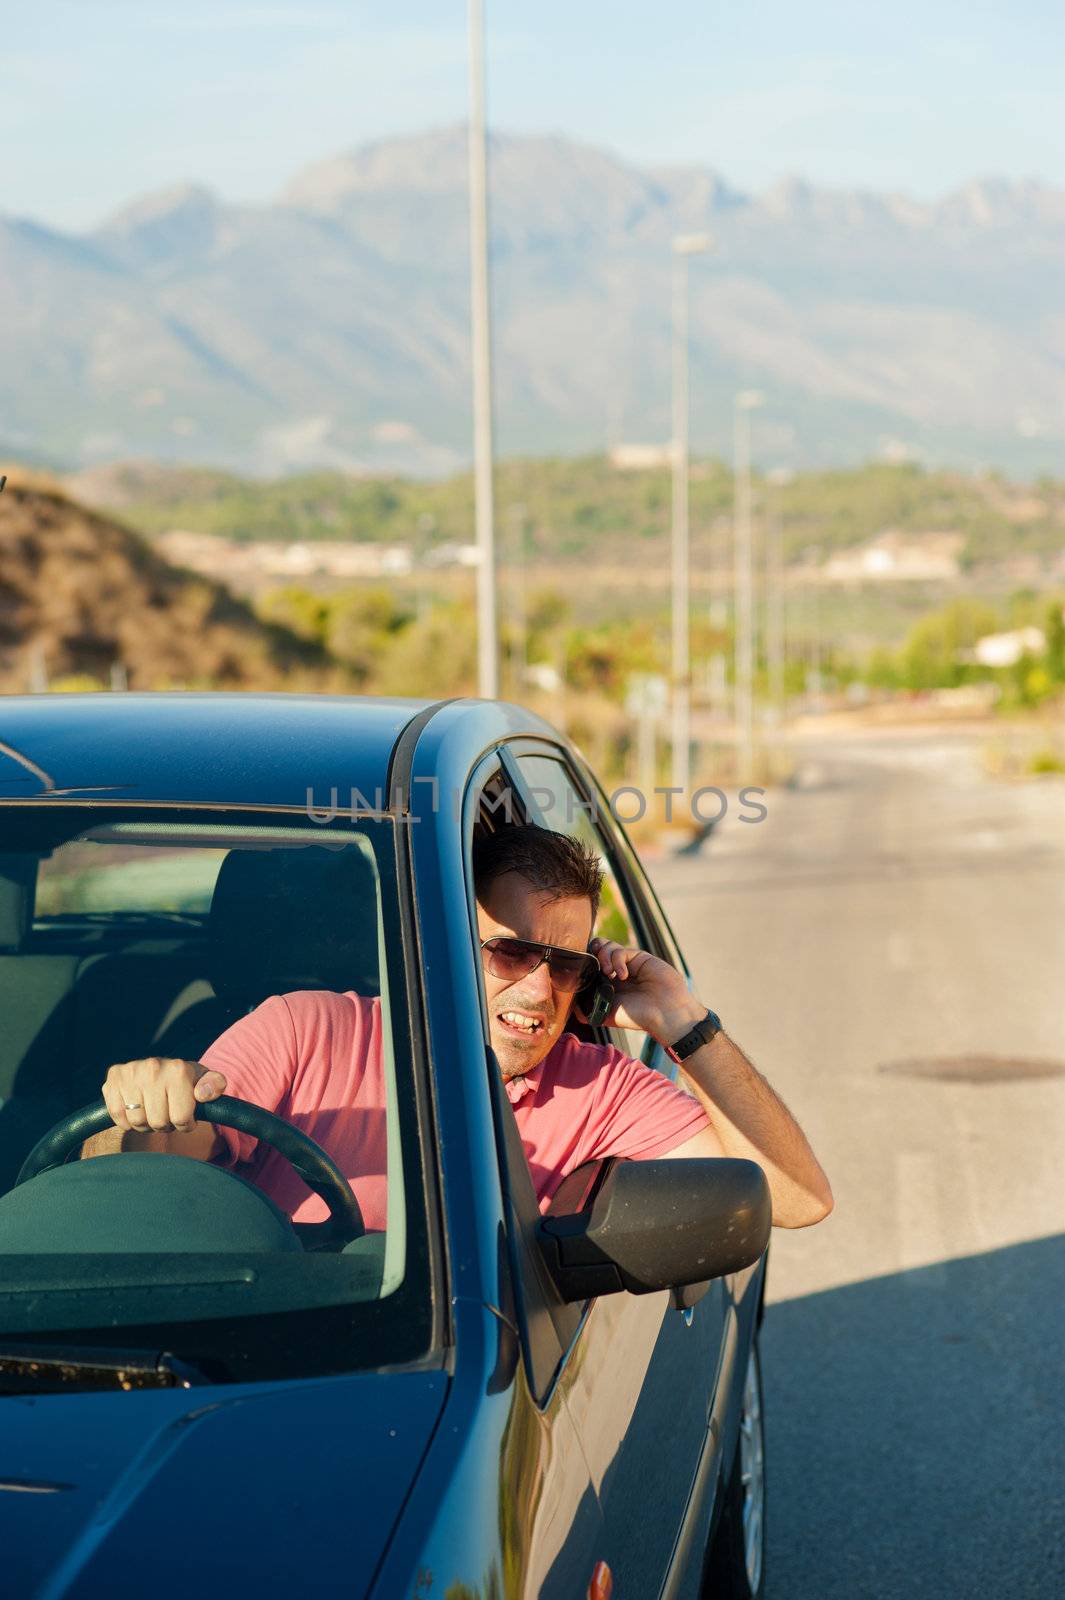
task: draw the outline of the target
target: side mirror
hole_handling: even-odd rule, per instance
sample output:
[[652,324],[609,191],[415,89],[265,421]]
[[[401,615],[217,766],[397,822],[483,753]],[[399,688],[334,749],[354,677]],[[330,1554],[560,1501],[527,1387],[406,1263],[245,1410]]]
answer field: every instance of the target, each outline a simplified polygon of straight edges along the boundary
[[740,1159],[706,1158],[670,1160],[620,1161],[605,1168],[580,1212],[571,1215],[545,1215],[538,1226],[539,1242],[552,1277],[564,1301],[576,1301],[623,1290],[639,1294],[699,1283],[752,1266],[767,1248],[771,1227],[771,1199],[765,1174],[756,1163]]

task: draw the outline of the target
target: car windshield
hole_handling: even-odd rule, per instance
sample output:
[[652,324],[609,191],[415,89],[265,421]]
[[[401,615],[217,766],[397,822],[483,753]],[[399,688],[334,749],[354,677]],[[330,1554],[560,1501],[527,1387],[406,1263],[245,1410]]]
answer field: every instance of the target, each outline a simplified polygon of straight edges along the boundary
[[[0,807],[0,1352],[53,1347],[167,1352],[209,1377],[232,1381],[310,1375],[419,1358],[429,1346],[431,1301],[406,980],[398,902],[395,828],[386,817],[317,824],[305,816],[109,806],[17,806]],[[110,1066],[153,1058],[202,1062],[226,1077],[225,1095],[268,1110],[323,1148],[347,1181],[316,1194],[268,1140],[231,1127],[209,1162],[128,1150],[81,1161],[83,1130],[37,1176],[18,1178],[34,1146],[73,1113],[103,1106],[100,1089]],[[340,1202],[353,1190],[362,1222],[331,1226]]]

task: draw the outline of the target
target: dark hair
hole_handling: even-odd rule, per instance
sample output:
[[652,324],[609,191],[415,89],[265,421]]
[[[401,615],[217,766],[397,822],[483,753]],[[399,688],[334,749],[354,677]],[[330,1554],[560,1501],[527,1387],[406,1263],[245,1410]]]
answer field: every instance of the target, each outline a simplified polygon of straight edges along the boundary
[[597,854],[577,838],[534,825],[517,825],[475,838],[473,849],[473,869],[477,897],[483,899],[495,879],[507,873],[516,873],[537,889],[551,893],[552,898],[585,897],[591,902],[593,921],[597,913],[604,875]]

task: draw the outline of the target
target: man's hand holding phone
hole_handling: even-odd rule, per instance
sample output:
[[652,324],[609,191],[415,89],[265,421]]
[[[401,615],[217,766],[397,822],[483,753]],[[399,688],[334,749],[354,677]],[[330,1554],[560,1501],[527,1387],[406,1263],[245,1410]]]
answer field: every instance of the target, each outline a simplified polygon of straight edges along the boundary
[[614,1002],[605,1024],[645,1031],[661,1043],[669,1044],[705,1015],[706,1009],[688,989],[684,976],[667,962],[645,951],[595,936],[589,943],[589,952],[596,956],[603,972],[612,982],[615,992]]

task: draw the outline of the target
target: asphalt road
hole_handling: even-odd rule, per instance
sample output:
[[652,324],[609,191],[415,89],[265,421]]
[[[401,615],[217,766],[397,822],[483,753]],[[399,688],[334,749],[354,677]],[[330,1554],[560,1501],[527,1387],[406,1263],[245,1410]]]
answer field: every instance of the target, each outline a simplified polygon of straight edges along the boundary
[[1004,785],[984,777],[972,735],[889,731],[803,744],[794,785],[771,797],[764,822],[742,824],[734,807],[697,856],[654,863],[653,874],[706,1000],[799,1117],[833,1183],[837,1209],[816,1229],[774,1232],[765,1333],[769,1518],[767,1581],[770,1600],[1065,1596],[1065,782],[1059,778]]

